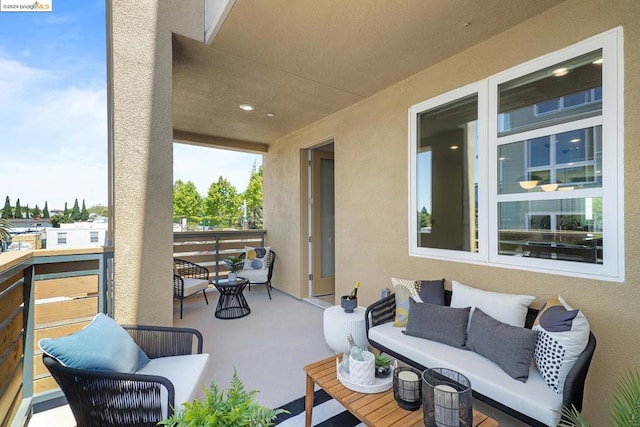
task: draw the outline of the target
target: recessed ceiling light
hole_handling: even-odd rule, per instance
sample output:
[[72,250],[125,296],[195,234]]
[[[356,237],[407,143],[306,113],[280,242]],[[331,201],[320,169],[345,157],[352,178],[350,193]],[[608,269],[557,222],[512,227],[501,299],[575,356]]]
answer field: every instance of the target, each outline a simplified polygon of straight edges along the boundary
[[562,68],[558,68],[552,71],[552,74],[557,77],[563,76],[567,74],[568,74],[569,70],[565,67],[560,67]]
[[269,117],[274,117],[275,115],[275,113],[271,112],[269,112],[265,115]]
[[603,58],[599,58],[595,60],[591,63],[594,64],[599,65],[603,63]]
[[251,111],[255,110],[255,106],[250,104],[241,104],[240,103],[239,108],[245,111]]
[[449,149],[454,150],[456,150],[460,147],[457,145],[453,145],[449,147],[451,148]]
[[574,138],[570,140],[571,143],[575,143],[580,142],[580,138]]

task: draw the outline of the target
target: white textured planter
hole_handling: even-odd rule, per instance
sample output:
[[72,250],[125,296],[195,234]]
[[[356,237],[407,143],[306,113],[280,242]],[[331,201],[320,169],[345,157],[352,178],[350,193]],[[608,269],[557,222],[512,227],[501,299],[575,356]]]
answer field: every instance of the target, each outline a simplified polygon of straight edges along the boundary
[[362,353],[364,361],[355,360],[350,354],[349,359],[349,377],[351,382],[364,385],[371,385],[375,383],[375,358],[372,352],[364,351]]
[[230,272],[228,275],[228,281],[231,282],[236,282],[237,280],[237,273],[235,272]]

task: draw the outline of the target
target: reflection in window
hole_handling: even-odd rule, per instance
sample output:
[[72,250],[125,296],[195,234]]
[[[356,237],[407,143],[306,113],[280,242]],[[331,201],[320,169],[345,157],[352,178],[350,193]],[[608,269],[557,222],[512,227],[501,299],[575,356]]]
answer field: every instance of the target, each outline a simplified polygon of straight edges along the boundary
[[477,235],[477,141],[478,95],[473,95],[448,103],[418,114],[418,136],[416,158],[416,186],[418,247],[474,252],[478,252]]

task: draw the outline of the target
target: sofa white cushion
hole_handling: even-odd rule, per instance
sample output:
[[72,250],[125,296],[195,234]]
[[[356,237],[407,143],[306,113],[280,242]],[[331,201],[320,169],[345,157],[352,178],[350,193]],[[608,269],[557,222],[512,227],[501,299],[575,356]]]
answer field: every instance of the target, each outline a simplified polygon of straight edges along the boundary
[[[210,385],[204,383],[204,375],[208,365],[209,354],[193,354],[178,356],[164,357],[152,359],[141,369],[135,372],[138,374],[155,375],[164,377],[171,381],[174,386],[176,411],[182,409],[185,402],[189,402],[195,399],[203,399],[205,395],[203,390]],[[167,417],[167,408],[166,404],[167,394],[167,390],[162,386],[161,391],[162,408],[163,416]]]
[[497,364],[474,352],[449,346],[438,342],[406,335],[402,333],[403,328],[393,327],[392,321],[369,329],[368,338],[428,368],[442,367],[455,370],[466,376],[471,382],[473,390],[520,412],[532,418],[551,426],[557,425],[562,409],[562,394],[557,394],[549,388],[538,371],[532,366],[530,370],[528,380],[523,383],[512,378],[500,368]]
[[533,296],[491,292],[465,285],[453,280],[452,283],[452,290],[451,307],[456,307],[460,308],[471,307],[470,319],[473,314],[474,307],[478,307],[486,314],[503,323],[518,327],[524,327],[529,304],[536,298]]
[[184,296],[186,297],[194,294],[200,291],[207,289],[209,284],[207,280],[200,279],[194,278],[182,278],[184,282]]
[[263,283],[268,281],[268,269],[257,269],[255,270],[243,270],[237,274],[239,275],[237,276],[245,278],[252,283]]

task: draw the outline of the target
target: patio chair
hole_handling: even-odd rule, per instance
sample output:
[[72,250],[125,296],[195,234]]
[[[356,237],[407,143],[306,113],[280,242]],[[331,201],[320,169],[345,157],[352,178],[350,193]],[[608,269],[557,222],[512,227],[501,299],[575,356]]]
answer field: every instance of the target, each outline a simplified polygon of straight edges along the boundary
[[182,259],[174,258],[174,298],[180,299],[180,317],[182,320],[183,314],[183,300],[188,297],[202,291],[207,305],[208,301],[205,290],[209,287],[209,270],[199,265]]
[[[272,250],[270,250],[267,260],[267,268],[263,270],[243,270],[238,273],[239,276],[249,280],[248,289],[251,290],[251,285],[258,285],[262,284],[266,285],[270,301],[271,299],[271,281],[276,257],[276,253]],[[243,253],[239,257],[244,260],[247,254]]]
[[172,415],[175,407],[181,408],[183,403],[201,397],[204,375],[207,369],[209,356],[203,353],[203,338],[201,333],[195,329],[136,325],[122,326],[148,357],[149,361],[144,367],[133,373],[125,373],[99,370],[77,369],[65,366],[52,356],[43,353],[43,362],[63,392],[73,414],[78,427],[101,426],[156,426],[158,422]]

